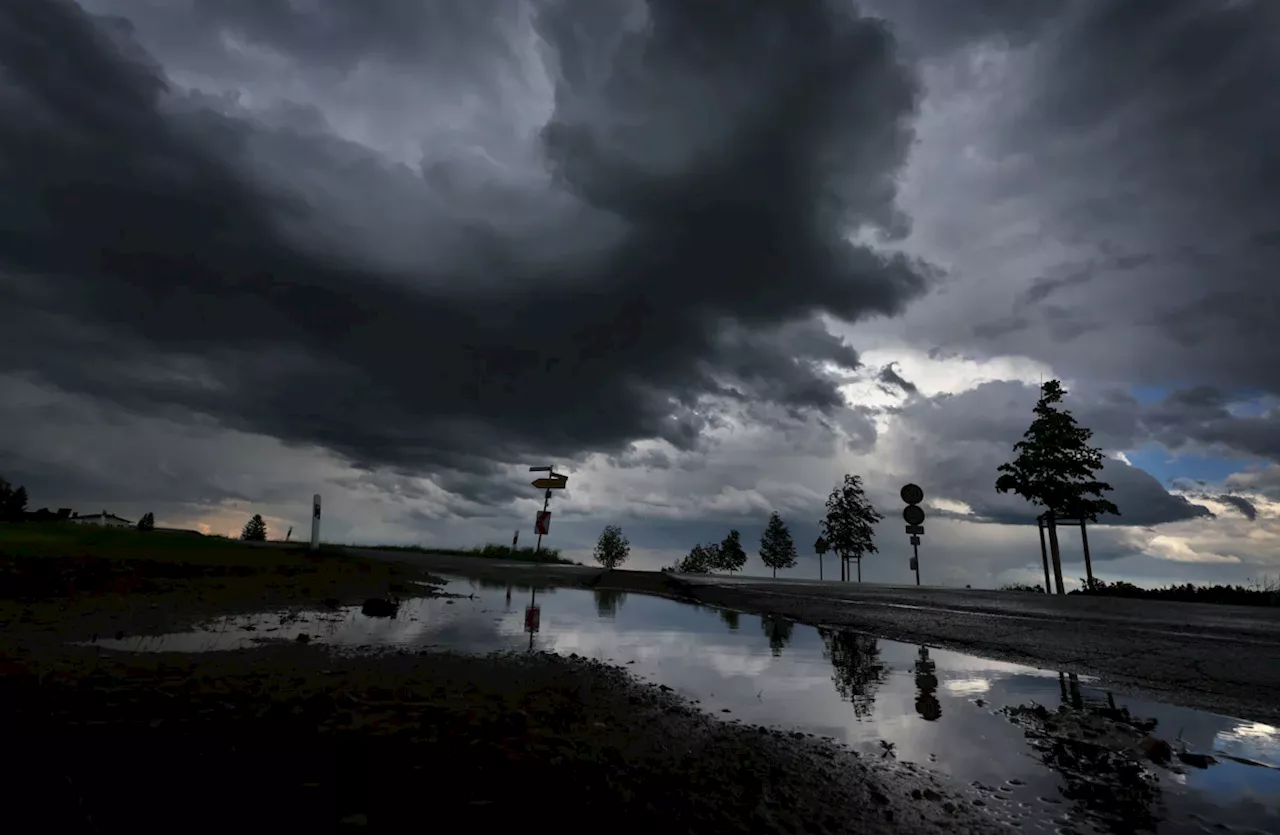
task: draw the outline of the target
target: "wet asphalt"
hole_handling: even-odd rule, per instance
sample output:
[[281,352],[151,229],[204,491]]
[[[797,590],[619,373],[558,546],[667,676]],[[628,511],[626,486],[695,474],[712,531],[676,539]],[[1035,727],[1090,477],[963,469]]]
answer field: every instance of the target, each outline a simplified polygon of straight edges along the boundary
[[[779,615],[808,625],[850,628],[893,640],[935,646],[1056,671],[1098,677],[1102,685],[1137,696],[1280,726],[1280,611],[1273,608],[1181,603],[1013,592],[713,575],[680,575],[689,596],[702,603],[753,613]],[[358,549],[359,553],[462,574],[474,572],[556,584],[600,583],[625,591],[652,592],[651,572],[613,571],[605,581],[601,568],[533,565],[456,556],[440,556]]]

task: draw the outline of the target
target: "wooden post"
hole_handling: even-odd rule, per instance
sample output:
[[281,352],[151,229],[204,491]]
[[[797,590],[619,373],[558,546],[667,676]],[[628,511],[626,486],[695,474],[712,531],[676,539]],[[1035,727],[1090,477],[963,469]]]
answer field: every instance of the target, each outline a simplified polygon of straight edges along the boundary
[[1085,519],[1081,518],[1080,523],[1084,559],[1085,561],[1087,582],[1090,588],[1092,588],[1094,579],[1091,564],[1091,558],[1087,534],[1086,523]]
[[1052,588],[1050,580],[1048,556],[1045,536],[1044,517],[1037,517],[1037,521],[1042,555],[1042,560],[1044,575],[1044,591],[1047,595],[1052,593]]
[[1057,594],[1061,595],[1065,594],[1060,555],[1060,547],[1056,527],[1056,515],[1051,509],[1047,516],[1048,533],[1050,553],[1052,563]]

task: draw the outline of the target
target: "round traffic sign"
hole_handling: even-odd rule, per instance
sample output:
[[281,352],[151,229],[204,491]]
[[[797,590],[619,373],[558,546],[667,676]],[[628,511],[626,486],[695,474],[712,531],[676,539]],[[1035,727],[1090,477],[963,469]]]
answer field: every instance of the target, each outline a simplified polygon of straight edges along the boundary
[[913,483],[909,483],[901,488],[900,495],[901,499],[908,505],[914,505],[918,504],[923,500],[924,496],[923,490],[917,485]]
[[903,518],[908,525],[917,526],[923,524],[925,518],[925,514],[922,508],[916,504],[910,504],[903,509]]

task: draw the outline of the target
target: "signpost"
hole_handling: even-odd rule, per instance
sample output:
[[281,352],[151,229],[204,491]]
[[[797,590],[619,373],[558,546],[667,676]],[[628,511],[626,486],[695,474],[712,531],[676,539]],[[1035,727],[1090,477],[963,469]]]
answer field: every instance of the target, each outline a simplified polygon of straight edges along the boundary
[[912,482],[901,487],[900,496],[906,505],[903,511],[903,518],[906,523],[905,532],[910,535],[910,543],[913,549],[913,555],[910,561],[910,569],[915,572],[917,585],[920,586],[920,578],[918,552],[921,537],[924,533],[924,527],[925,513],[919,505],[923,500],[924,496],[922,488]]
[[829,545],[823,536],[820,535],[814,543],[814,548],[819,557],[820,581],[823,579],[823,557],[829,549]]
[[313,513],[310,546],[310,550],[314,551],[318,549],[319,545],[321,510],[321,498],[320,494],[314,494],[313,499]]
[[553,466],[529,467],[529,472],[545,472],[547,476],[536,479],[531,483],[535,488],[545,490],[544,497],[544,508],[536,515],[535,530],[538,536],[535,553],[540,553],[540,549],[542,536],[548,534],[551,514],[548,509],[549,502],[553,489],[564,489],[567,484],[568,475],[558,474],[554,472]]

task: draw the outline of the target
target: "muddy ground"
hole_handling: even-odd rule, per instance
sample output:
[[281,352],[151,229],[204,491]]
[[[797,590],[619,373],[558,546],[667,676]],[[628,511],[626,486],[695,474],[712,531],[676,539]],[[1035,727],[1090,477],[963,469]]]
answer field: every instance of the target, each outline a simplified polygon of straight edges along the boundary
[[[3,813],[13,831],[105,832],[386,831],[412,826],[521,825],[584,833],[618,825],[629,831],[716,832],[981,832],[999,826],[972,796],[913,766],[861,759],[853,752],[812,737],[743,726],[706,716],[661,688],[639,685],[622,670],[586,659],[525,652],[481,658],[430,652],[342,658],[321,647],[290,642],[249,650],[192,655],[115,653],[66,641],[181,630],[223,613],[355,604],[365,597],[432,593],[408,581],[424,576],[420,567],[293,552],[261,557],[203,557],[198,567],[164,558],[132,562],[124,557],[0,557],[0,617],[7,626],[0,657],[0,731],[16,773]],[[652,592],[678,595],[681,590],[656,574],[647,576]]]

